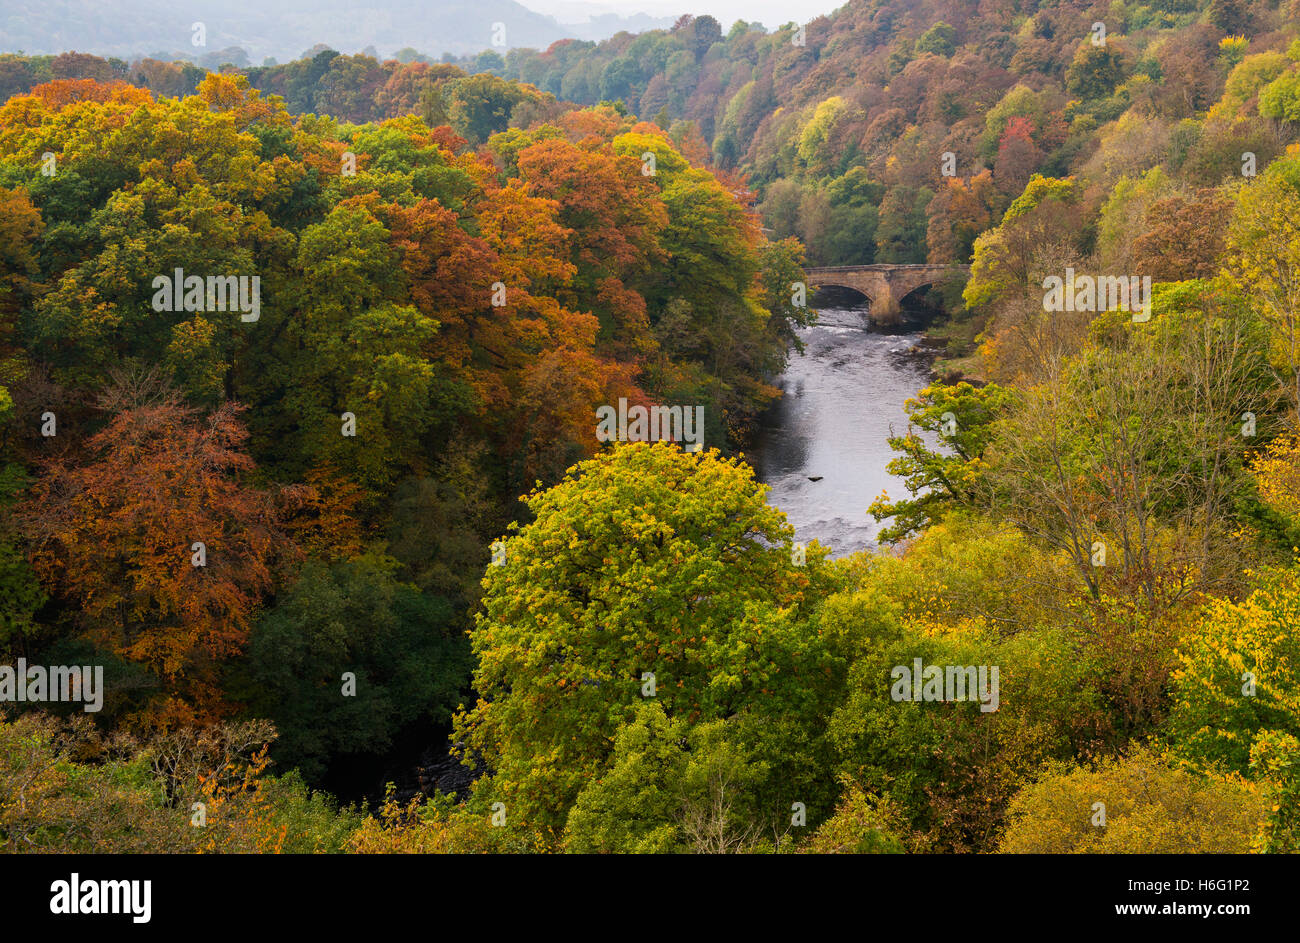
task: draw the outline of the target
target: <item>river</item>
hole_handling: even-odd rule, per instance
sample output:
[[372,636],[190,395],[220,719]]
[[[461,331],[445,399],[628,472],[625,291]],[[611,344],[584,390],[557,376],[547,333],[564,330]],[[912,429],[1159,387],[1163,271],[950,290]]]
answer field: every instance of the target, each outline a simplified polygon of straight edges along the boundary
[[[804,355],[794,354],[779,382],[785,394],[768,412],[748,456],[763,482],[771,486],[768,501],[784,510],[801,540],[817,540],[841,556],[873,546],[879,526],[865,511],[883,488],[896,497],[906,494],[902,481],[886,473],[885,467],[893,455],[886,442],[892,426],[901,433],[906,427],[904,402],[930,381],[926,360],[909,352],[923,338],[920,330],[891,334],[872,329],[865,308],[820,307],[817,326],[799,331],[806,348]],[[365,797],[376,802],[385,782],[396,781],[400,800],[434,788],[463,795],[474,776],[447,754],[447,729],[424,721],[406,727],[383,756],[370,763],[336,764],[325,781],[326,788],[349,800]]]
[[899,435],[907,429],[904,402],[930,382],[927,362],[911,350],[922,338],[922,333],[885,333],[871,327],[865,308],[820,308],[817,325],[799,331],[806,348],[804,354],[793,353],[779,384],[785,395],[768,411],[749,457],[761,481],[770,486],[768,501],[785,512],[800,541],[816,540],[831,548],[835,557],[876,546],[875,537],[881,527],[866,511],[883,489],[894,499],[908,495],[902,480],[886,472],[886,465],[894,456],[886,441],[892,430]]

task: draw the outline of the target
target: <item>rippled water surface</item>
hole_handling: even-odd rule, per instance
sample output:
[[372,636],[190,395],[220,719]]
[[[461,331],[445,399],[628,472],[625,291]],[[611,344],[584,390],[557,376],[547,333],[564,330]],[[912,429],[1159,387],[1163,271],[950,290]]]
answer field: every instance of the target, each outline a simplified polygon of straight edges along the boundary
[[818,325],[800,332],[807,349],[803,356],[794,353],[780,383],[785,395],[770,411],[750,457],[762,481],[772,487],[767,499],[785,512],[801,540],[816,539],[840,556],[875,545],[879,525],[865,510],[884,489],[895,498],[907,495],[902,481],[884,471],[893,454],[886,441],[892,426],[900,435],[906,428],[904,402],[930,381],[926,363],[908,352],[921,338],[921,333],[887,334],[871,331],[864,309],[820,309]]

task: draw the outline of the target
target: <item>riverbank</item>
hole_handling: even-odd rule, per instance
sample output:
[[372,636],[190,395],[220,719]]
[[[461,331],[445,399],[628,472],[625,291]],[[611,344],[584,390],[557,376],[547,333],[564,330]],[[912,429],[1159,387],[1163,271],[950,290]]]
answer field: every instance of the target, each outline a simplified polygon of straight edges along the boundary
[[961,318],[944,317],[933,321],[925,327],[920,340],[916,345],[917,355],[926,359],[933,383],[953,385],[964,381],[976,386],[983,386],[987,381],[983,373],[983,366],[979,351],[979,337],[988,321],[986,315]]

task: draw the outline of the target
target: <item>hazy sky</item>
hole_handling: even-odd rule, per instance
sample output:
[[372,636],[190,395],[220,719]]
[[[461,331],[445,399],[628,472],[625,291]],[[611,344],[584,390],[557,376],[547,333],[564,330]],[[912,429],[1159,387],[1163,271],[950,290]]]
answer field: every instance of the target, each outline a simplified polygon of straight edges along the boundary
[[731,0],[591,0],[519,0],[521,4],[535,11],[554,16],[561,22],[574,22],[587,18],[582,14],[612,12],[625,16],[640,13],[662,16],[690,13],[694,15],[710,14],[721,23],[724,33],[736,19],[759,22],[770,29],[790,21],[804,22],[842,6],[847,0]]

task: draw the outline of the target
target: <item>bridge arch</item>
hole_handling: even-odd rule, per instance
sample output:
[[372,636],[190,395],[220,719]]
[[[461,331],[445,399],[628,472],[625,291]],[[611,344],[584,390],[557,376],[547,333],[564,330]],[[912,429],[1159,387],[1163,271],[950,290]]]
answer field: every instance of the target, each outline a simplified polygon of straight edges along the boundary
[[895,324],[901,320],[899,302],[907,295],[923,287],[934,284],[955,273],[969,274],[969,266],[952,264],[880,264],[872,265],[823,267],[806,269],[813,288],[836,286],[848,288],[865,295],[871,302],[871,318],[878,323]]

